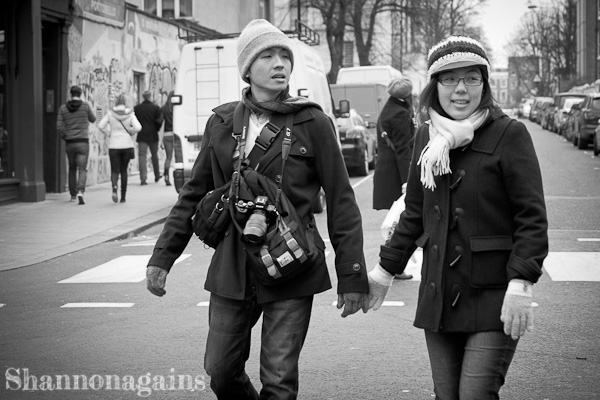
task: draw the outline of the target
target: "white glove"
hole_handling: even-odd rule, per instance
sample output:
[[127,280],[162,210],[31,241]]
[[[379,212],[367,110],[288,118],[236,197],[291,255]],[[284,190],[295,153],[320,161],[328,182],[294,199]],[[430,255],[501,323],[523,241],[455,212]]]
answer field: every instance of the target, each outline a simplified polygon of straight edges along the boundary
[[512,279],[509,283],[503,302],[500,319],[504,324],[504,331],[506,335],[510,335],[514,341],[524,335],[526,331],[531,332],[533,325],[532,298],[532,283],[526,280],[518,279]]
[[380,308],[394,280],[394,275],[391,274],[378,264],[368,273],[369,291],[369,310],[371,307],[375,311]]

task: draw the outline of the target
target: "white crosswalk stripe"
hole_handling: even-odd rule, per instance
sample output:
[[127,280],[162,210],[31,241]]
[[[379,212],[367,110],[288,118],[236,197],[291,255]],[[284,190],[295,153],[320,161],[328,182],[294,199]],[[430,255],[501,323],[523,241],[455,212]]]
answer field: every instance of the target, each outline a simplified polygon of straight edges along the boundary
[[600,281],[600,252],[550,252],[544,263],[544,268],[553,281]]
[[61,306],[61,308],[128,308],[133,307],[135,303],[122,303],[100,302],[83,302],[81,303],[67,303]]
[[[118,257],[105,263],[77,274],[69,278],[60,281],[57,283],[135,283],[145,281],[146,273],[146,267],[151,255],[127,255]],[[191,256],[189,254],[182,254],[174,263],[178,263]]]

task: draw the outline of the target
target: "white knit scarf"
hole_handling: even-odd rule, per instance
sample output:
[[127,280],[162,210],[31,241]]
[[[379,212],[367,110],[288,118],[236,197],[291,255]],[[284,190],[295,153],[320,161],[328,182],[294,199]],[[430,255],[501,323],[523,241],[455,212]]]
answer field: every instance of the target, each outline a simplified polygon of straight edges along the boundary
[[434,180],[434,176],[440,176],[451,172],[449,156],[449,150],[464,146],[473,141],[474,131],[480,127],[487,117],[489,113],[488,109],[478,111],[474,113],[469,117],[463,120],[452,120],[442,116],[431,108],[429,110],[430,120],[426,122],[429,126],[429,141],[421,153],[417,165],[421,165],[421,181],[425,188],[434,190],[436,186]]

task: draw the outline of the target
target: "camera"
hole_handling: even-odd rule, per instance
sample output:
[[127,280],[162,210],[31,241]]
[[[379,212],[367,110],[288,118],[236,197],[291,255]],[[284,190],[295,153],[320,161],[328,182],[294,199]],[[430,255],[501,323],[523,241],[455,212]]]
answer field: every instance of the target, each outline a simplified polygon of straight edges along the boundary
[[252,207],[253,211],[245,225],[243,232],[244,240],[248,243],[254,245],[259,245],[264,242],[267,230],[269,213],[274,212],[274,206],[268,204],[268,196],[257,196]]

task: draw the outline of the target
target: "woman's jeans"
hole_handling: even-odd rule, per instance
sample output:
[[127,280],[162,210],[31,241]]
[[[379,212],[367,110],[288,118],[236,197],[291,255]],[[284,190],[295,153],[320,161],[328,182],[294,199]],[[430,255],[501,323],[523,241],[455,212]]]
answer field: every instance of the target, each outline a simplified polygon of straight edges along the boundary
[[499,399],[498,393],[504,383],[507,372],[514,355],[518,342],[512,339],[501,331],[494,331],[471,333],[435,333],[431,331],[425,330],[425,335],[432,371],[436,400],[478,400]]
[[[296,399],[298,391],[298,361],[308,329],[312,308],[313,296],[258,304],[255,296],[242,300],[234,300],[211,294],[209,310],[209,331],[206,346],[204,365],[207,373],[211,378],[210,387],[219,399],[251,400],[262,399]],[[260,360],[260,379],[263,386],[259,396],[245,371],[245,364],[249,357],[251,340],[251,330],[263,313]]]
[[72,197],[76,196],[78,192],[84,193],[85,191],[87,174],[87,166],[89,154],[89,142],[74,142],[72,143],[66,143],[66,151],[68,162],[68,179],[69,191]]
[[109,149],[109,157],[111,168],[111,181],[113,189],[117,187],[118,183],[119,175],[121,176],[121,194],[123,195],[126,193],[128,180],[128,166],[133,154],[134,150],[133,148],[128,148],[124,149]]

